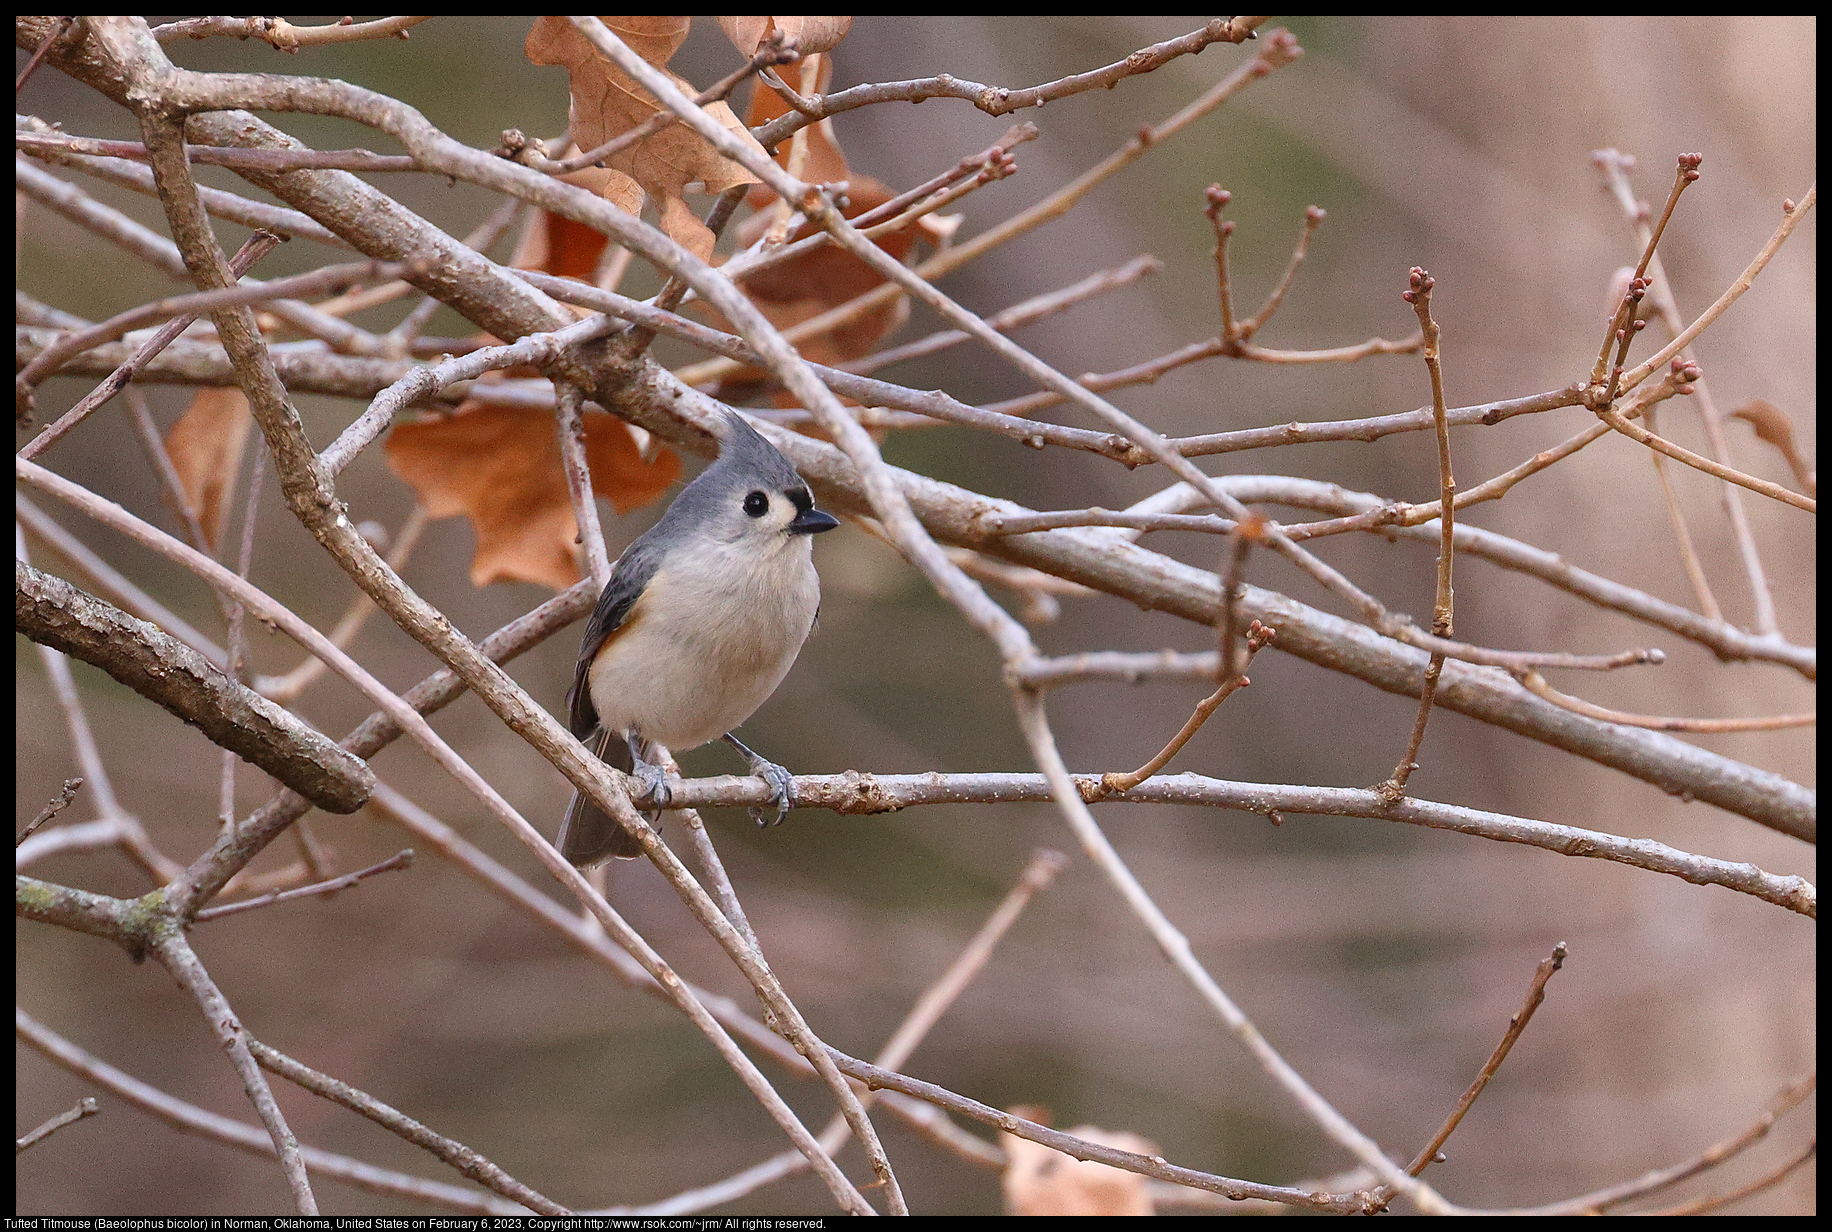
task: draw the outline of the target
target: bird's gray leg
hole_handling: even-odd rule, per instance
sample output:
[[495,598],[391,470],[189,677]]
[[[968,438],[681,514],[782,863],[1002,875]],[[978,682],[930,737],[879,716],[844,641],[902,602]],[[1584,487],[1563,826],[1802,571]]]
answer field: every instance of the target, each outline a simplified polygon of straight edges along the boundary
[[644,820],[653,825],[672,800],[672,789],[667,785],[664,768],[645,760],[648,742],[633,731],[625,736],[632,760],[632,775],[642,790],[642,796],[651,805],[643,811]]
[[737,739],[734,735],[728,733],[722,738],[747,759],[751,773],[767,782],[772,788],[771,803],[776,806],[776,815],[773,821],[766,821],[762,810],[754,807],[749,810],[751,816],[759,825],[780,824],[797,801],[793,777],[785,768],[760,756]]

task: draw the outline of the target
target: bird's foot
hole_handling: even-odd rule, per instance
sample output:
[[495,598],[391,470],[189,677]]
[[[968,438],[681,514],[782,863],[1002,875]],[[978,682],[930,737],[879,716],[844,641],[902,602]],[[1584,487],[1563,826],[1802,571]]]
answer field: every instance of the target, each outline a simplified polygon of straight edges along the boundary
[[635,760],[632,776],[640,789],[634,796],[634,801],[643,806],[643,818],[651,825],[655,824],[661,813],[671,802],[673,793],[666,781],[666,774],[662,767],[640,760]]
[[793,775],[783,767],[758,755],[729,733],[723,738],[747,758],[751,774],[764,780],[771,788],[770,804],[775,808],[774,818],[767,818],[764,809],[753,807],[749,810],[751,818],[760,826],[781,823],[796,804],[796,792]]

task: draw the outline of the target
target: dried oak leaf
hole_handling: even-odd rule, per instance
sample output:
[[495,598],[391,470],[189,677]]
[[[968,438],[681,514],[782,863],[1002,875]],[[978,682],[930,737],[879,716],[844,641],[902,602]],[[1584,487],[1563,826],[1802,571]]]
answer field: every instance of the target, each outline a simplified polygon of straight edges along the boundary
[[[384,446],[391,468],[416,491],[432,518],[464,514],[471,520],[477,540],[469,575],[476,587],[500,580],[531,581],[562,591],[581,578],[574,550],[577,528],[562,469],[553,413],[540,409],[492,405],[473,398],[448,419],[395,427]],[[679,460],[668,450],[644,461],[625,424],[605,412],[588,411],[584,418],[587,457],[595,494],[610,499],[620,514],[659,498],[679,474]]]
[[[639,214],[645,192],[659,209],[662,230],[704,261],[711,257],[715,238],[681,197],[687,185],[697,182],[714,196],[738,185],[756,183],[756,177],[721,155],[687,125],[676,123],[605,160],[612,172],[600,195],[632,216]],[[538,16],[525,42],[525,54],[532,63],[564,66],[570,74],[570,137],[583,150],[590,150],[648,119],[662,108],[647,92],[602,55],[562,16]],[[662,70],[687,36],[690,17],[600,17],[606,26],[649,63]],[[726,104],[719,102],[704,107],[707,114],[745,141],[756,144]],[[670,79],[689,96],[699,93],[691,84],[670,72]]]
[[[739,280],[739,286],[779,331],[788,329],[874,290],[886,279],[854,254],[832,245],[824,245],[792,259],[769,266]],[[828,119],[803,128],[777,150],[776,160],[805,183],[847,183],[843,215],[851,219],[888,201],[897,194],[874,178],[852,172]],[[899,297],[820,334],[797,342],[797,350],[808,360],[832,366],[866,355],[908,318],[907,299]],[[901,262],[919,237],[940,246],[951,234],[959,219],[930,214],[911,226],[877,238],[878,247]],[[760,185],[747,198],[757,212],[738,229],[738,244],[748,246],[780,217],[777,195]],[[747,114],[747,122],[756,127],[790,110],[780,94],[759,84]],[[793,67],[803,72],[798,91],[824,91],[831,72],[831,59],[814,56]],[[813,224],[804,224],[784,241],[790,243],[815,233]],[[733,380],[737,384],[764,379],[761,370],[749,369]],[[729,326],[708,308],[706,312],[721,329]]]
[[[610,240],[603,232],[546,209],[532,210],[509,264],[512,268],[534,270],[591,283]],[[557,178],[600,195],[612,173],[600,168],[585,168]]]
[[164,442],[191,510],[202,527],[207,542],[213,550],[227,522],[227,498],[236,484],[252,420],[245,395],[237,388],[203,388],[169,432]]
[[[1146,1189],[1146,1176],[1090,1161],[1081,1161],[1038,1143],[1008,1134],[1000,1135],[1008,1162],[1001,1181],[1007,1212],[1015,1216],[1148,1216],[1156,1213]],[[1106,1131],[1084,1124],[1066,1132],[1095,1143],[1140,1154],[1156,1155],[1158,1148],[1148,1140],[1130,1131]],[[1013,1109],[1024,1116],[1029,1109]],[[1043,1120],[1033,1114],[1025,1119]]]
[[723,16],[717,18],[718,24],[741,53],[747,56],[755,55],[772,30],[779,30],[793,42],[795,49],[805,56],[828,51],[849,33],[852,18],[848,16]]
[[1800,448],[1790,418],[1779,408],[1764,399],[1752,399],[1731,412],[1731,417],[1743,419],[1750,423],[1758,438],[1781,452],[1793,471],[1802,491],[1810,496],[1816,495],[1816,472]]

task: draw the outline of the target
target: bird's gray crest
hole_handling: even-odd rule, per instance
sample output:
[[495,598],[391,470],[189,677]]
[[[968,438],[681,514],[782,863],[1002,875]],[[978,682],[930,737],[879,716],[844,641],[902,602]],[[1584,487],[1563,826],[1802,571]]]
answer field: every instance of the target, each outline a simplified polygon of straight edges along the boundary
[[722,439],[719,457],[708,471],[736,471],[776,491],[802,486],[802,481],[789,460],[739,414],[728,410],[725,414],[726,431]]

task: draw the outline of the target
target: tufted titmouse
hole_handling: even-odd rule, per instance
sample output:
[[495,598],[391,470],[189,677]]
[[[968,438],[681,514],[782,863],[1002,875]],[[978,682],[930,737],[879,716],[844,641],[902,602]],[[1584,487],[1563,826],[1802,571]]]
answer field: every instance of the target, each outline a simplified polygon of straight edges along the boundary
[[[669,800],[662,769],[645,758],[651,741],[678,753],[722,737],[749,760],[751,772],[772,784],[779,822],[794,802],[789,772],[754,753],[730,734],[772,694],[793,663],[813,626],[820,598],[810,536],[838,526],[836,518],[813,507],[811,492],[786,458],[737,414],[727,413],[727,428],[717,460],[683,489],[658,522],[630,545],[616,563],[586,629],[568,700],[571,731],[607,764],[634,775],[649,797],[651,823]],[[571,863],[585,868],[612,856],[627,858],[641,854],[635,838],[583,796],[575,792],[556,844]]]

